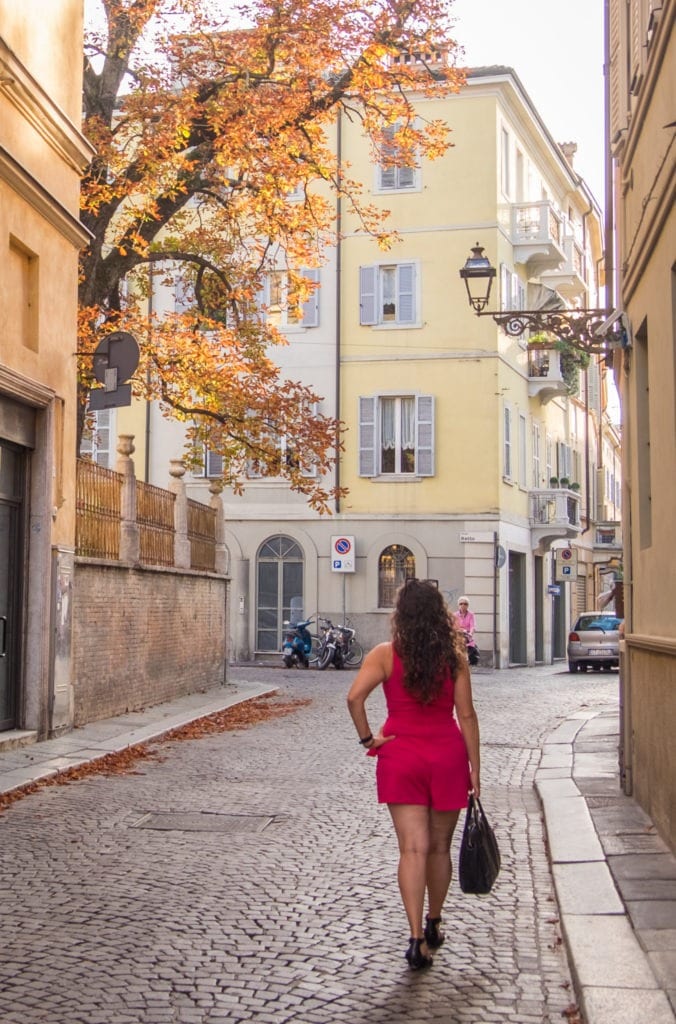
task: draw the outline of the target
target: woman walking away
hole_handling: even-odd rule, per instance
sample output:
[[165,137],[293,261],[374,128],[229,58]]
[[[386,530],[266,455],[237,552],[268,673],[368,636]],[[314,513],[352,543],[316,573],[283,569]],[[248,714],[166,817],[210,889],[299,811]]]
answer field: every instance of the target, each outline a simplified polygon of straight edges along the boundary
[[[378,802],[388,804],[399,846],[398,883],[409,926],[410,941],[405,955],[411,969],[427,968],[432,962],[430,951],[441,946],[445,938],[441,925],[443,907],[452,876],[450,845],[460,811],[466,807],[469,789],[480,795],[479,727],[472,699],[470,675],[464,646],[444,599],[433,581],[409,579],[398,592],[392,623],[392,641],[379,644],[369,652],[349,692],[348,707],[362,745],[377,759],[376,773]],[[372,733],[365,708],[367,697],[382,683],[389,713],[380,731]],[[423,927],[425,895],[429,906]]]

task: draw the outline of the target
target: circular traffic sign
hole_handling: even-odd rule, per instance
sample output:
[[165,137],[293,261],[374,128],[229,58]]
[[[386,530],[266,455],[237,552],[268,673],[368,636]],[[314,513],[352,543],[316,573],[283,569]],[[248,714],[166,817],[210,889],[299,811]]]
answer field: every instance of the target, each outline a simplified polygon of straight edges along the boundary
[[562,560],[567,561],[571,559],[573,554],[571,549],[570,548],[566,549],[561,549],[560,554]]
[[344,537],[341,537],[336,540],[334,545],[336,552],[342,555],[348,554],[351,549],[351,543],[349,539]]
[[99,382],[105,384],[107,370],[116,368],[118,372],[117,378],[120,383],[129,380],[137,368],[139,360],[139,348],[134,336],[127,332],[119,331],[114,331],[105,336],[97,346],[93,359],[93,374]]

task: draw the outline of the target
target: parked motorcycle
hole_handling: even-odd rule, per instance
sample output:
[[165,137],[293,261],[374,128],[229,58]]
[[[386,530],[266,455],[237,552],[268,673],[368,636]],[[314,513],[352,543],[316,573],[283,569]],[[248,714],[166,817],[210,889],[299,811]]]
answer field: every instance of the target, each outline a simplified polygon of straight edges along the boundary
[[332,665],[337,669],[358,667],[362,662],[364,654],[362,646],[355,640],[356,630],[346,624],[336,626],[328,619],[324,619],[319,622],[323,635],[318,657],[318,668],[323,670]]
[[480,654],[477,643],[472,634],[462,630],[466,647],[468,659],[470,666],[476,666],[479,662]]
[[310,633],[308,627],[313,624],[313,618],[296,623],[288,621],[284,623],[285,629],[282,650],[284,664],[287,668],[298,667],[308,668],[311,662],[316,660],[320,641]]

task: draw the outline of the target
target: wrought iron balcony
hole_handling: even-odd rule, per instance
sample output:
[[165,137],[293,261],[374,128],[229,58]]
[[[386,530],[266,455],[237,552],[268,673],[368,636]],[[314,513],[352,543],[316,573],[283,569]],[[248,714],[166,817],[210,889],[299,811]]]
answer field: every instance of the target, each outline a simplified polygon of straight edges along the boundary
[[547,551],[555,540],[572,539],[581,533],[580,514],[580,494],[567,488],[544,488],[531,490],[530,495],[530,523],[533,550]]
[[527,265],[529,276],[537,275],[544,271],[559,268],[565,259],[562,218],[551,203],[545,200],[540,202],[511,204],[511,238],[514,248],[514,262]]
[[611,555],[622,551],[623,546],[621,522],[615,521],[604,521],[602,522],[597,522],[595,529],[595,549],[601,549],[607,551]]
[[542,272],[542,283],[556,291],[569,301],[577,299],[587,295],[586,264],[584,251],[571,234],[563,237],[563,250],[566,258],[559,268]]

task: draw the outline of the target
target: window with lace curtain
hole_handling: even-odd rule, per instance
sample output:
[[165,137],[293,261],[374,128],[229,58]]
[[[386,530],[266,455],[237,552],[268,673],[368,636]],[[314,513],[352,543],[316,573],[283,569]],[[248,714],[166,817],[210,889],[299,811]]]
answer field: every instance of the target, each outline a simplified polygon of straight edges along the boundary
[[384,475],[408,478],[415,476],[430,476],[434,474],[434,397],[429,395],[379,395],[359,398],[359,475],[373,477]]

